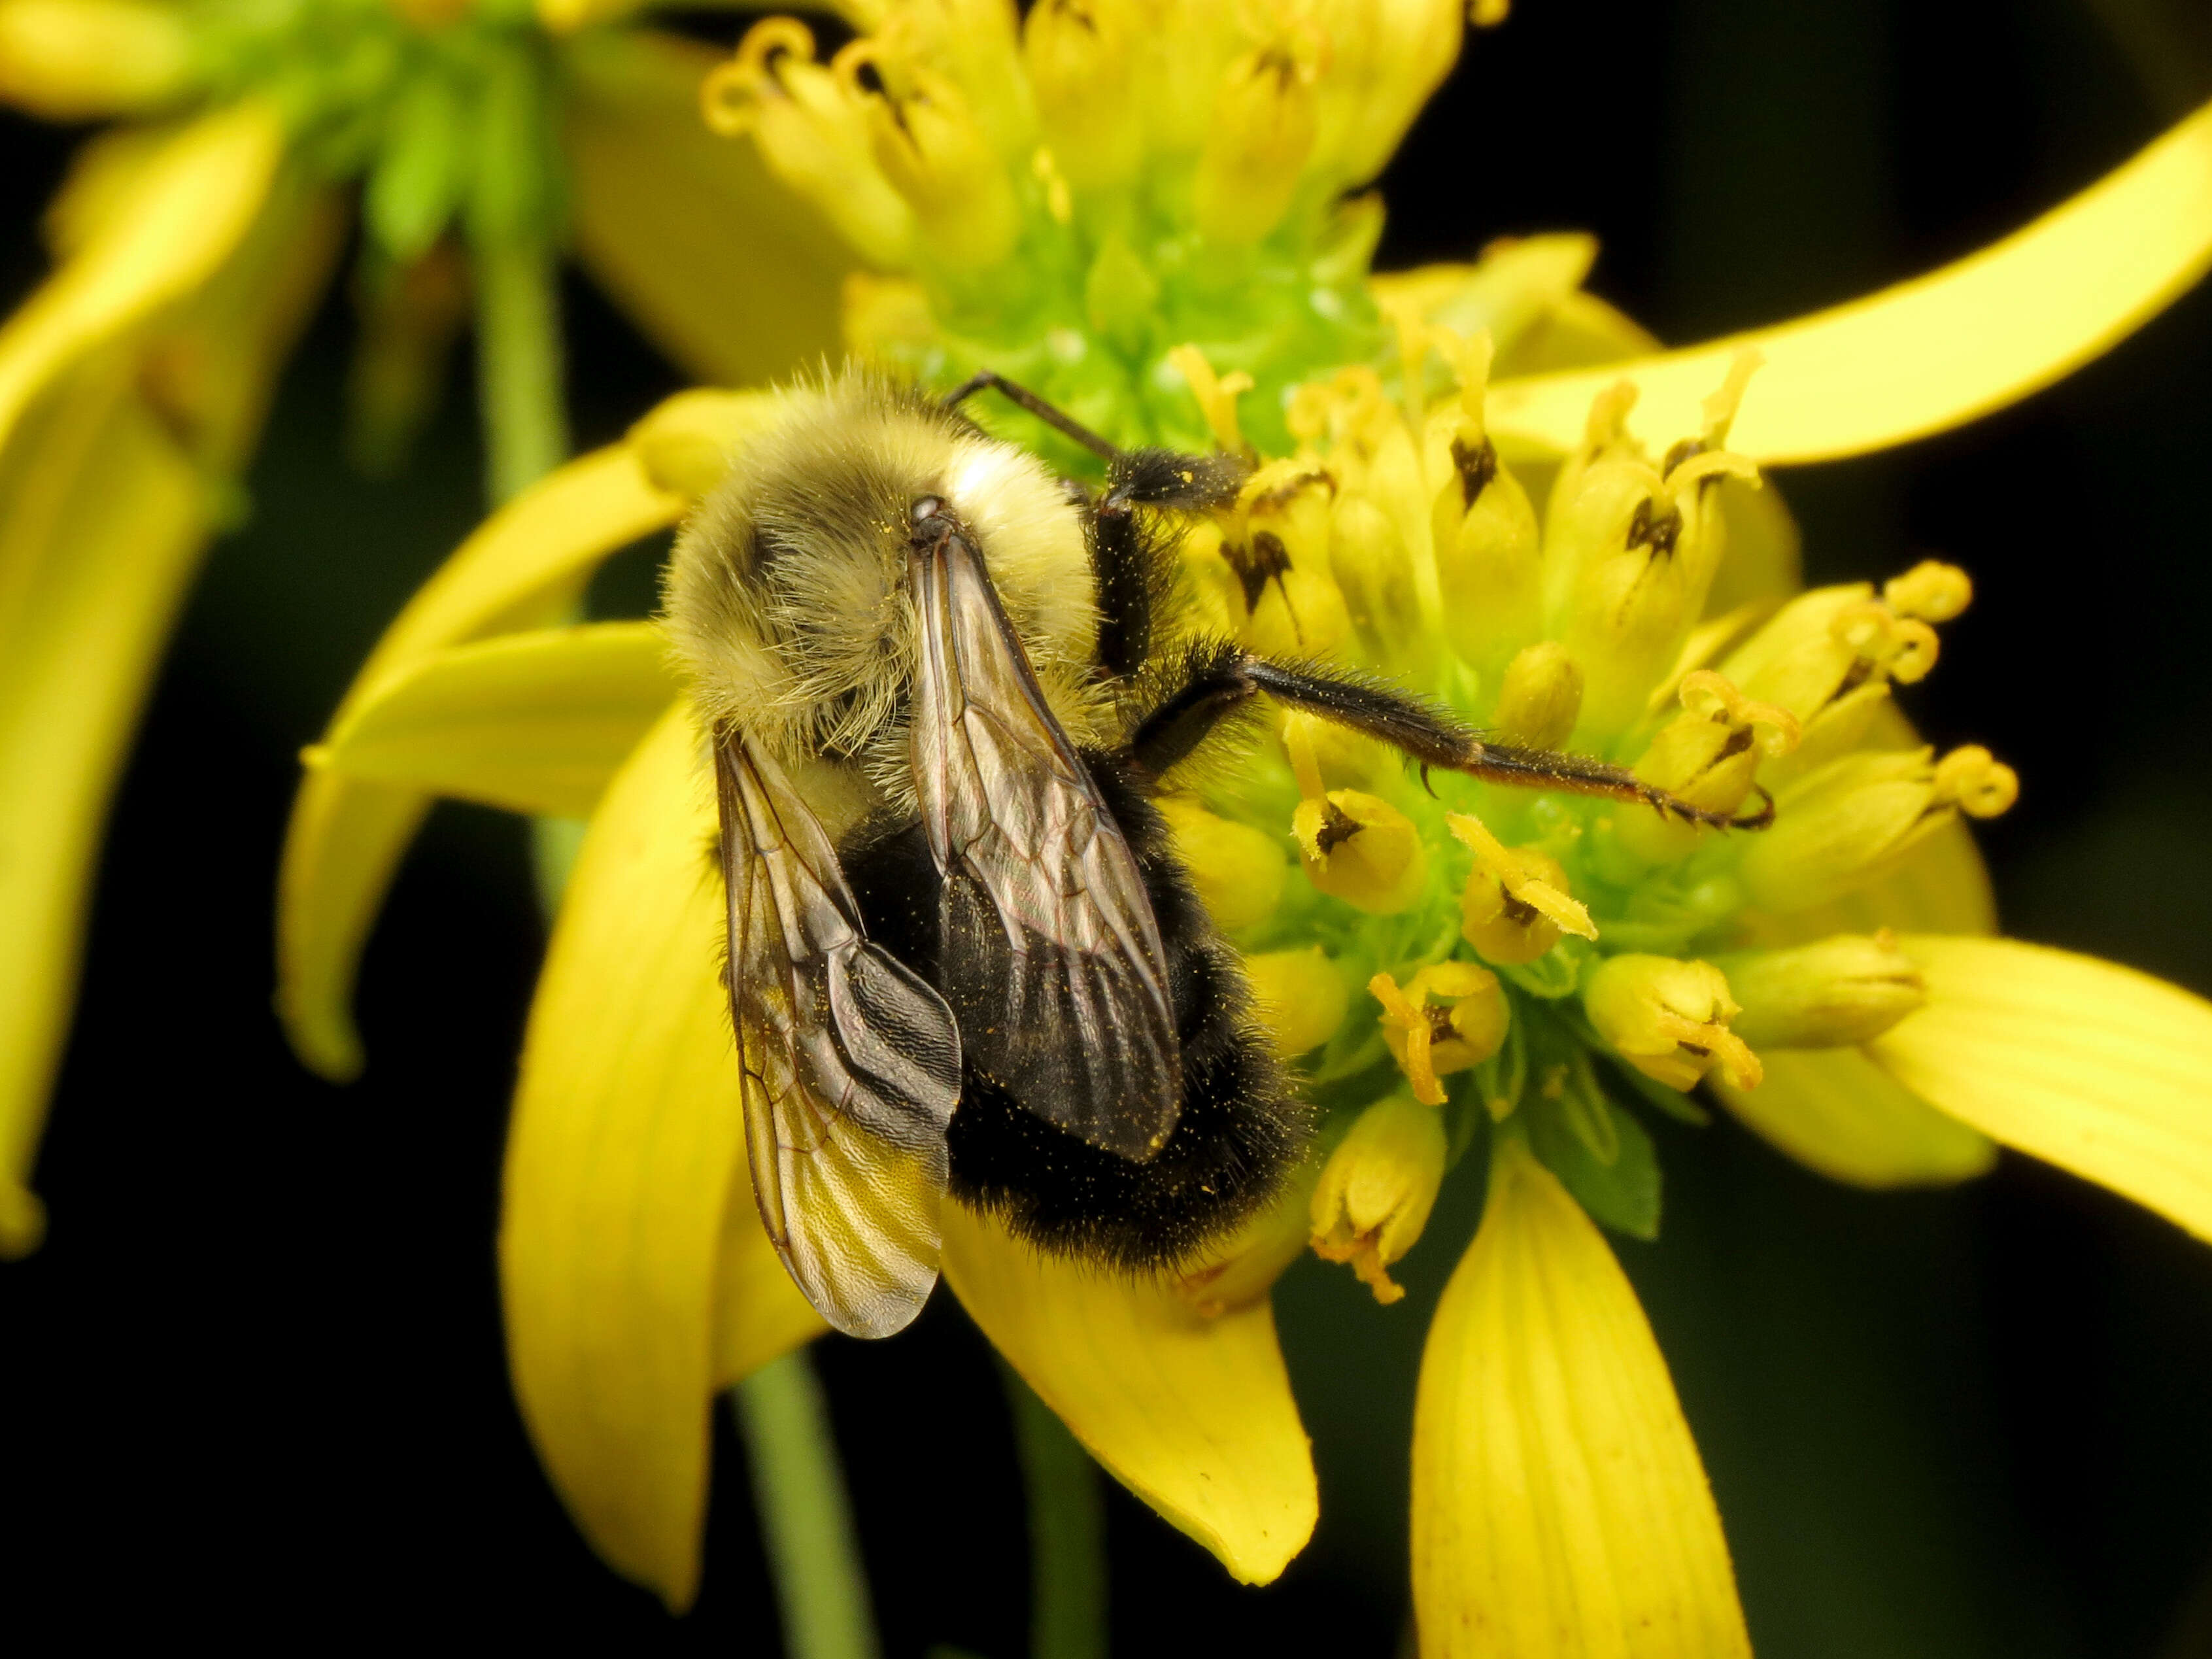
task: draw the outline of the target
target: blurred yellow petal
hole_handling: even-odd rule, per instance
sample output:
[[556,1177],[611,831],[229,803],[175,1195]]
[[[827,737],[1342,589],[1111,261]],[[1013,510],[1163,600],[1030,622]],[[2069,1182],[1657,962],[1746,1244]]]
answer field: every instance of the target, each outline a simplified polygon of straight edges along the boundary
[[2212,1239],[2212,1003],[2151,976],[2094,958],[2012,940],[1913,935],[1899,941],[1927,980],[1928,1004],[1868,1046],[1869,1054],[1906,1088],[1996,1139],[2101,1183],[2171,1218],[2197,1237]]
[[1739,1120],[1784,1153],[1832,1180],[1872,1188],[1948,1185],[1983,1175],[1993,1165],[1996,1151],[1991,1140],[1911,1094],[1854,1047],[1816,1049],[1760,1048],[1765,1079],[1753,1091],[1737,1090],[1718,1078],[1711,1080],[1715,1092]]
[[37,1245],[39,1209],[27,1189],[46,1097],[72,1003],[89,872],[100,843],[99,827],[157,653],[210,525],[212,503],[198,471],[133,392],[133,363],[112,353],[80,370],[16,432],[0,477],[0,1256],[20,1255]]
[[854,259],[820,216],[771,178],[752,143],[734,143],[710,133],[700,116],[700,84],[722,55],[677,38],[635,32],[592,37],[568,54],[568,143],[571,215],[578,252],[586,265],[648,334],[690,372],[717,385],[764,382],[839,349],[841,283]]
[[1802,462],[1864,453],[1950,428],[2020,399],[2107,349],[2191,286],[2212,261],[2212,106],[2208,105],[2092,187],[2006,240],[1942,270],[1831,310],[1632,364],[1493,383],[1486,410],[1492,434],[1566,453],[1581,440],[1595,396],[1622,378],[1640,388],[1628,428],[1657,450],[1703,428],[1701,406],[1747,348],[1764,356],[1729,435],[1729,449],[1765,463]]
[[[617,444],[570,462],[513,500],[480,526],[401,612],[367,663],[337,718],[342,721],[374,688],[448,646],[501,631],[539,626],[560,616],[599,562],[638,538],[675,523],[686,502],[651,483],[629,446]],[[358,1073],[363,1058],[349,1006],[359,954],[399,858],[428,808],[428,797],[422,792],[321,772],[307,775],[295,804],[279,877],[277,1006],[294,1047],[306,1063],[325,1075],[342,1079]]]
[[544,1464],[580,1528],[604,1559],[680,1610],[696,1589],[717,1359],[718,1282],[728,1205],[751,1206],[744,1166],[740,1079],[716,965],[724,927],[720,892],[707,859],[714,817],[687,709],[672,708],[611,786],[581,848],[533,1002],[507,1146],[499,1262],[516,1397]]
[[0,329],[0,445],[4,445],[37,392],[86,351],[143,322],[205,283],[246,237],[271,188],[283,153],[283,131],[273,108],[247,102],[210,114],[183,129],[135,174],[124,198],[102,219],[84,244]]
[[1266,1299],[1206,1319],[1166,1282],[1131,1279],[1044,1256],[1009,1237],[1000,1226],[948,1201],[943,1212],[943,1274],[999,1351],[1108,1471],[1171,1523],[1212,1552],[1240,1583],[1269,1583],[1306,1543],[1317,1518],[1317,1494],[1307,1437],[1295,1407]]
[[679,692],[658,625],[636,622],[595,624],[505,635],[441,652],[372,688],[307,757],[310,766],[535,815],[588,817],[609,780]]
[[1662,1357],[1632,1290],[1592,1221],[1516,1137],[1499,1140],[1482,1226],[1445,1290],[1426,1343],[1417,1399],[1413,1449],[1413,1549],[1415,1608],[1424,1659],[1722,1659],[1750,1652],[1717,1512]]
[[40,1210],[26,1187],[75,989],[87,893],[107,801],[178,604],[222,509],[220,480],[252,446],[277,364],[325,274],[337,229],[327,200],[290,180],[271,194],[250,234],[196,295],[164,314],[159,330],[100,348],[64,369],[33,403],[0,453],[0,1255],[19,1254],[37,1243]]

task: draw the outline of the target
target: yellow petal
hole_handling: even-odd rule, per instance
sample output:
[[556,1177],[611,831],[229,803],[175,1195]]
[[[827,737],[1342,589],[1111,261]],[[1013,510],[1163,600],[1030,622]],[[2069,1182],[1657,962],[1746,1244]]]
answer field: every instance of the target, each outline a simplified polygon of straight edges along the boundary
[[[341,720],[378,685],[448,646],[500,631],[537,626],[557,617],[598,562],[638,538],[674,523],[684,501],[653,485],[627,445],[594,452],[556,471],[490,517],[409,603],[370,657],[338,715]],[[362,1054],[348,1006],[359,953],[397,862],[428,807],[423,793],[323,772],[308,775],[295,801],[279,876],[277,1006],[293,1045],[305,1062],[326,1076],[342,1079],[359,1072]]]
[[817,213],[771,178],[754,147],[714,136],[700,118],[700,84],[721,55],[673,37],[632,32],[582,40],[568,55],[570,98],[567,100],[569,203],[578,252],[587,268],[661,347],[692,374],[721,386],[761,383],[839,349],[841,285],[854,258]]
[[1854,1047],[1818,1049],[1760,1049],[1764,1081],[1753,1091],[1737,1090],[1718,1078],[1711,1080],[1715,1091],[1737,1118],[1783,1152],[1832,1179],[1864,1188],[1886,1188],[1952,1184],[1981,1175],[1993,1165],[1996,1149],[1987,1138],[1913,1096]]
[[1942,270],[1831,310],[1632,364],[1493,383],[1486,412],[1492,434],[1565,453],[1580,441],[1594,397],[1620,378],[1635,381],[1640,392],[1628,428],[1658,450],[1702,428],[1701,404],[1747,347],[1765,356],[1729,436],[1730,449],[1765,463],[1801,462],[1861,453],[1948,428],[2020,399],[2107,349],[2194,283],[2212,260],[2212,106],[2204,107],[2089,189],[2006,240]]
[[37,398],[0,453],[0,1257],[35,1246],[40,1215],[27,1182],[74,992],[86,896],[108,798],[164,640],[218,510],[217,478],[250,447],[276,366],[326,267],[332,246],[327,203],[302,188],[280,189],[231,261],[151,335],[114,343],[75,361]]
[[88,880],[108,797],[160,647],[209,529],[211,502],[200,476],[135,392],[129,357],[112,352],[79,367],[17,432],[0,477],[0,1258],[25,1253],[38,1243],[38,1210],[26,1187],[74,992]]
[[1306,1543],[1317,1518],[1317,1495],[1309,1445],[1290,1389],[1266,1299],[1206,1319],[1165,1283],[1131,1279],[1038,1255],[997,1226],[948,1201],[944,1212],[943,1273],[985,1334],[1105,1468],[1167,1520],[1212,1553],[1240,1583],[1269,1583]]
[[378,684],[341,718],[325,743],[308,753],[309,764],[340,774],[529,813],[576,817],[589,816],[610,778],[679,692],[660,630],[654,623],[635,621],[532,631],[449,648]]
[[1662,1358],[1633,1291],[1594,1224],[1516,1138],[1499,1141],[1482,1226],[1447,1286],[1427,1340],[1417,1397],[1413,1451],[1413,1548],[1415,1607],[1423,1659],[1722,1659],[1750,1652],[1717,1512]]
[[257,102],[237,105],[203,118],[181,131],[138,170],[115,210],[103,217],[83,246],[0,328],[0,445],[4,445],[37,392],[87,350],[137,325],[207,281],[246,238],[271,187],[283,152],[282,125],[274,109]]
[[744,1182],[740,1082],[716,966],[724,926],[720,893],[705,860],[714,818],[687,711],[672,709],[611,787],[579,856],[533,1002],[507,1147],[499,1254],[509,1356],[518,1401],[544,1468],[586,1537],[610,1564],[681,1609],[696,1589],[717,1354],[717,1281],[728,1205],[752,1203]]
[[1925,975],[1928,1004],[1867,1047],[1870,1055],[1906,1088],[1994,1139],[2100,1182],[2172,1219],[2197,1236],[2212,1240],[2212,1004],[2155,978],[2095,958],[2013,941],[1912,935],[1899,942]]

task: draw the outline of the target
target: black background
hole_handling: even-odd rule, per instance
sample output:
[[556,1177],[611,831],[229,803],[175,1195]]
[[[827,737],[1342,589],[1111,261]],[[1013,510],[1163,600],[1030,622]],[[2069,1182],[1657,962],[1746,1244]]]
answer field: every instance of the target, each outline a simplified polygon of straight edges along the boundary
[[[443,808],[409,864],[368,957],[361,1004],[372,1069],[343,1091],[312,1080],[289,1058],[268,1011],[270,886],[295,763],[383,622],[478,514],[473,407],[459,382],[407,477],[373,485],[345,470],[334,441],[349,319],[334,299],[294,362],[252,478],[252,521],[216,548],[168,659],[120,798],[100,881],[84,994],[38,1181],[53,1216],[45,1250],[0,1275],[1,1591],[11,1627],[91,1634],[144,1625],[318,1641],[350,1631],[484,1632],[772,1656],[778,1640],[737,1446],[722,1423],[704,1595],[680,1623],[588,1554],[538,1474],[506,1389],[490,1255],[506,1097],[540,935],[514,820]],[[1650,1308],[1716,1486],[1762,1655],[2148,1656],[2212,1652],[2212,1254],[2124,1202],[2022,1159],[1955,1194],[1875,1198],[1823,1185],[1724,1122],[1700,1134],[1658,1125],[1668,1184],[1667,1237],[1617,1247]],[[1961,255],[2095,179],[2212,88],[2212,30],[2192,0],[1691,0],[1620,7],[1524,0],[1504,30],[1474,42],[1389,175],[1388,264],[1465,255],[1495,234],[1586,226],[1604,238],[1594,287],[1674,340],[1778,319]],[[2124,959],[2212,992],[2206,501],[2212,430],[2212,292],[2197,291],[2102,361],[2017,410],[1900,453],[1784,475],[1816,580],[1886,574],[1929,551],[1970,566],[1979,595],[1910,705],[1936,740],[1989,742],[2024,775],[2021,805],[1985,836],[2010,932]],[[1470,1194],[1451,1192],[1404,1271],[1413,1296],[1381,1310],[1343,1273],[1307,1261],[1285,1281],[1278,1307],[1323,1480],[1321,1532],[1277,1588],[1247,1592],[1117,1491],[1110,1506],[1115,1650],[1392,1653],[1404,1621],[1404,1474],[1413,1367],[1428,1309],[1473,1221]],[[997,1376],[957,1308],[942,1303],[897,1343],[822,1347],[889,1653],[903,1659],[939,1639],[1012,1659],[1027,1627],[1023,1512]],[[605,441],[678,381],[588,289],[570,287],[579,442]],[[0,123],[0,293],[21,292],[39,270],[29,225],[67,154],[65,137],[11,117]]]

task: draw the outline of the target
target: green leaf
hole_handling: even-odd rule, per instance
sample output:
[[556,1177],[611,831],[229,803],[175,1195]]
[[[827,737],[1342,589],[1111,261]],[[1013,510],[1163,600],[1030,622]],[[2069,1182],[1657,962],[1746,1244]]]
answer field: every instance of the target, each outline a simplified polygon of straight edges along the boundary
[[[1522,1106],[1531,1148],[1596,1221],[1619,1232],[1649,1242],[1659,1236],[1662,1177],[1652,1144],[1641,1125],[1603,1093],[1585,1053],[1528,1092]],[[1601,1154],[1609,1148],[1613,1155],[1607,1161]]]

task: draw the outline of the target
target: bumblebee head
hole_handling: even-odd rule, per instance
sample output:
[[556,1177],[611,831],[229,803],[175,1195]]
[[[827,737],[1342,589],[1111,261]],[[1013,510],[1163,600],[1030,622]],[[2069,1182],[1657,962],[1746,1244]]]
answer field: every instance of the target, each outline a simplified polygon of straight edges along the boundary
[[902,742],[916,649],[907,571],[921,505],[955,518],[978,553],[1042,682],[1073,686],[1082,679],[1094,649],[1098,619],[1080,505],[1029,452],[988,437],[964,417],[913,390],[864,371],[848,370],[823,384],[789,392],[783,419],[750,442],[682,532],[664,586],[665,621],[709,722],[742,724],[787,754],[827,754],[891,763]]

